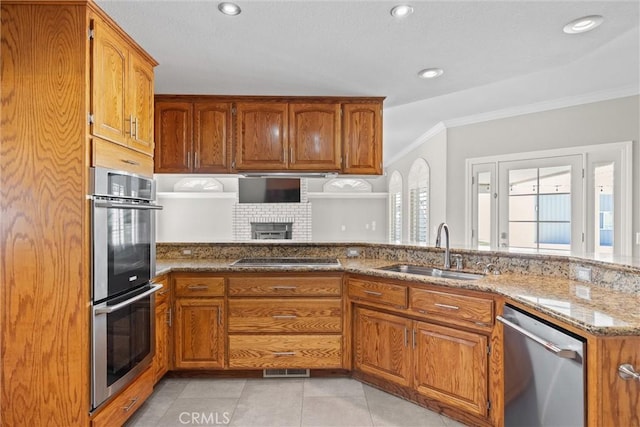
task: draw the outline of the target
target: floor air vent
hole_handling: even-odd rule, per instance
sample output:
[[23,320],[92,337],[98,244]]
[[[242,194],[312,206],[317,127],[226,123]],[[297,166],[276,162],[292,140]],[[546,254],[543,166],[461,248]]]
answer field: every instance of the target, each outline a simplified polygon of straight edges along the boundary
[[309,369],[263,369],[263,378],[305,378],[310,377],[310,373]]

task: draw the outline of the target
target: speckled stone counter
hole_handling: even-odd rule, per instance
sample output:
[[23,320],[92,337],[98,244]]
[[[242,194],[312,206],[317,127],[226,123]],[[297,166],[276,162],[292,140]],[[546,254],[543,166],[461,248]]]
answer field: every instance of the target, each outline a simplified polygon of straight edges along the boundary
[[[399,261],[391,259],[340,259],[342,265],[338,267],[312,266],[278,267],[241,267],[231,265],[238,257],[224,259],[163,259],[157,261],[157,275],[172,272],[217,272],[221,273],[258,272],[321,272],[338,271],[354,274],[360,274],[383,278],[411,281],[413,283],[427,283],[445,287],[490,292],[503,296],[594,335],[611,336],[640,335],[640,293],[632,292],[625,292],[589,283],[579,282],[560,276],[533,274],[527,271],[520,273],[491,274],[477,280],[461,280],[447,279],[381,270],[376,268],[391,265]],[[312,256],[306,253],[298,256]]]

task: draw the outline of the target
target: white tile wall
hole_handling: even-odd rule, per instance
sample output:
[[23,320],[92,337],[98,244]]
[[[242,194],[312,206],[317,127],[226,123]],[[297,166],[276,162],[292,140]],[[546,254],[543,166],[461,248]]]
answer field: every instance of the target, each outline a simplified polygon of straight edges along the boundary
[[237,203],[234,205],[233,222],[233,232],[234,240],[241,241],[251,240],[251,223],[254,222],[262,223],[267,222],[292,222],[292,241],[310,241],[312,237],[311,203],[302,203],[269,203],[255,204]]

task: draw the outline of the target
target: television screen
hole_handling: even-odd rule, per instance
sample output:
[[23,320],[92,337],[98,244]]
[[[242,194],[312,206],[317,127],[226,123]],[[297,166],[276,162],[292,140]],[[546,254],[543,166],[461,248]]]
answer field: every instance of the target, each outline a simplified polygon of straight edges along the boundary
[[300,178],[239,178],[239,203],[300,203]]

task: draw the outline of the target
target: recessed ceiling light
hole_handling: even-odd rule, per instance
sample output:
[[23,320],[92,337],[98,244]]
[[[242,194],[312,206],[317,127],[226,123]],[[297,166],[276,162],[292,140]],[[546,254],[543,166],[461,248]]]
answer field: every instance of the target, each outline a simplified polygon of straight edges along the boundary
[[237,15],[241,13],[241,9],[237,4],[229,2],[223,2],[219,3],[218,8],[220,12],[226,15],[233,16]]
[[600,25],[603,21],[603,17],[599,15],[591,15],[576,19],[570,22],[564,26],[563,31],[568,34],[577,34],[593,30]]
[[409,15],[414,12],[413,11],[413,7],[409,5],[397,5],[390,10],[391,15],[397,18],[401,18]]
[[442,75],[444,71],[440,68],[428,68],[422,70],[418,72],[418,77],[426,79],[430,79],[438,77]]

